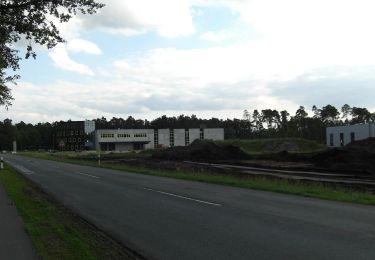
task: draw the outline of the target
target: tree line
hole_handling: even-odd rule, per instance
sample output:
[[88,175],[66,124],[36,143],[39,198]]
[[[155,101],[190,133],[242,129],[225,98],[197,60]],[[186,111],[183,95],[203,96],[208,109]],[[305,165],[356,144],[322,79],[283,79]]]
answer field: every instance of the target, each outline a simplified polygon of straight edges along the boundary
[[[181,115],[177,117],[168,117],[164,115],[151,121],[139,119],[130,116],[126,119],[114,117],[109,120],[104,117],[95,119],[96,129],[151,129],[174,128],[225,128],[225,139],[243,139],[266,138],[291,137],[298,137],[318,141],[316,142],[325,143],[325,128],[328,126],[335,126],[348,124],[369,123],[375,123],[375,113],[371,113],[367,108],[352,107],[345,103],[340,110],[331,105],[327,105],[320,108],[314,105],[311,109],[313,113],[310,117],[305,108],[301,105],[292,116],[287,110],[280,111],[272,109],[256,110],[250,111],[244,110],[242,119],[220,119],[216,118],[206,119],[199,118],[195,115]],[[0,120],[0,150],[12,150],[12,141],[16,140],[19,149],[53,149],[53,140],[54,126],[60,122],[47,123],[27,124],[23,122],[13,124],[11,119],[5,119],[2,123]]]

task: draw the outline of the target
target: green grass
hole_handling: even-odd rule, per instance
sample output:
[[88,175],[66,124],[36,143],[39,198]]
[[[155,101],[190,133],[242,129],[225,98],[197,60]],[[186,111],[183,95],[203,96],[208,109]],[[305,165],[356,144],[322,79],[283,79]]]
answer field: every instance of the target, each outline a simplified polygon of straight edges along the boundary
[[99,166],[97,162],[93,161],[79,160],[53,156],[43,153],[28,153],[24,155],[45,159],[54,160],[77,164],[118,170],[136,173],[179,179],[233,186],[243,188],[269,191],[323,199],[337,201],[356,203],[370,205],[375,205],[375,194],[367,192],[362,192],[350,190],[339,186],[326,185],[317,183],[310,183],[277,179],[253,177],[238,177],[230,175],[222,175],[205,172],[192,172],[176,171],[158,170],[142,167],[136,167],[123,164],[113,163],[103,163]]
[[221,144],[229,144],[238,146],[242,148],[246,152],[254,155],[274,152],[282,143],[286,142],[291,143],[296,145],[297,149],[295,152],[301,153],[305,153],[318,152],[323,151],[327,149],[327,147],[314,141],[298,138],[270,138],[266,139],[230,139],[222,141],[216,141],[216,143]]
[[25,228],[30,237],[38,255],[43,259],[96,259],[109,254],[106,246],[97,241],[98,235],[94,233],[81,221],[76,221],[76,216],[60,205],[54,203],[32,183],[6,165],[4,170],[0,171],[0,182],[5,188],[10,198],[16,206],[18,211],[24,222]]

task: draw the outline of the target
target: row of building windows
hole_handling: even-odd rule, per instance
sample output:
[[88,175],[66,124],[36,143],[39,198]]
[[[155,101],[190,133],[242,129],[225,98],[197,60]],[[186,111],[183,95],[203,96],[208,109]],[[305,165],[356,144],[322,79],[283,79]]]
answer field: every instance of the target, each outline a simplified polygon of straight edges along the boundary
[[190,139],[189,131],[185,131],[185,144],[186,146],[189,145]]
[[102,133],[101,136],[101,138],[114,138],[114,134]]
[[[344,134],[345,133],[341,133],[340,132],[339,137],[340,146],[344,146],[345,145]],[[334,146],[334,135],[332,134],[330,134],[330,146]],[[355,140],[355,134],[356,133],[352,132],[350,134],[350,142],[354,142]]]
[[170,137],[169,135],[170,143],[170,147],[174,147],[174,131],[170,131]]
[[147,137],[147,134],[145,133],[138,133],[134,134],[134,137]]
[[[114,138],[115,136],[115,134],[106,133],[102,133],[101,136],[101,138]],[[136,138],[143,137],[147,137],[147,134],[145,133],[138,133],[134,134],[135,139]],[[117,137],[120,138],[129,138],[132,136],[129,134],[117,134]]]
[[57,137],[71,136],[78,135],[83,135],[84,133],[84,131],[82,130],[72,130],[68,131],[60,131],[56,133]]
[[130,138],[130,134],[117,134],[117,137],[120,138]]
[[66,145],[66,147],[64,147],[64,150],[67,151],[73,151],[80,150],[84,150],[84,146],[82,145]]
[[157,149],[159,145],[158,140],[158,130],[155,130],[154,133],[154,148]]
[[80,143],[82,139],[80,138],[68,137],[70,138],[66,138],[60,139],[66,143],[68,142],[71,143],[76,143],[74,142]]

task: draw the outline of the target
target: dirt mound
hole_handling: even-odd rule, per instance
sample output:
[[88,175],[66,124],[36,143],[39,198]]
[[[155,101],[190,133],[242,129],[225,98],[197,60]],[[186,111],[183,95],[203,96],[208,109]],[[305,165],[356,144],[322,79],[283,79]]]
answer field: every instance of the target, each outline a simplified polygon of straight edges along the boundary
[[242,151],[238,146],[230,145],[218,145],[210,141],[206,141],[196,140],[189,146],[181,147],[183,146],[174,147],[159,151],[151,156],[156,159],[173,160],[182,160],[205,161],[230,160],[246,160],[251,159],[251,156]]
[[284,141],[274,148],[273,152],[276,153],[285,152],[298,152],[300,150],[298,144],[294,142],[288,141]]
[[267,160],[281,162],[296,162],[300,163],[305,162],[314,165],[314,167],[321,169],[327,169],[335,171],[358,173],[375,174],[375,138],[370,138],[363,140],[354,142],[344,147],[331,149],[322,152],[314,153],[291,153],[285,150],[277,153],[271,153],[255,156],[255,159],[262,160]]
[[318,154],[312,157],[311,160],[316,166],[323,167],[335,170],[340,170],[358,172],[363,172],[368,173],[375,174],[375,138],[369,138],[364,140],[354,142],[342,148],[328,150],[328,151]]
[[353,151],[360,150],[358,151],[363,151],[371,153],[375,153],[375,138],[371,137],[373,138],[368,138],[366,139],[353,142],[342,148],[344,150]]

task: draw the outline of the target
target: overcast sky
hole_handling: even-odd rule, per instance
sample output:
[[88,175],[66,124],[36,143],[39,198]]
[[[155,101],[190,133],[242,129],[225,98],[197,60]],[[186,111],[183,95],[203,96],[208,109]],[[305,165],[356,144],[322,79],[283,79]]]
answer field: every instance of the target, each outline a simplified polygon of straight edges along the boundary
[[312,105],[323,106],[331,103],[339,108],[346,103],[375,110],[375,14],[375,2],[370,0],[145,0],[101,0],[107,5],[97,15],[76,17],[69,23],[59,27],[68,43],[57,46],[54,50],[39,49],[37,60],[22,61],[20,73],[22,77],[17,86],[13,87],[14,105],[7,111],[2,107],[1,119],[10,118],[16,122],[23,121],[31,123],[71,119],[76,120],[90,119],[103,116],[108,118],[133,116],[139,118],[152,119],[162,115],[195,114],[199,117],[241,118],[243,109],[249,110],[269,108],[289,111],[293,114],[300,104],[310,109]]

